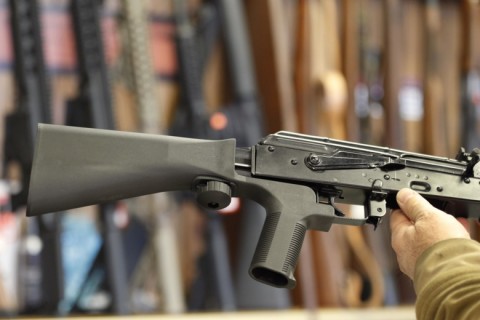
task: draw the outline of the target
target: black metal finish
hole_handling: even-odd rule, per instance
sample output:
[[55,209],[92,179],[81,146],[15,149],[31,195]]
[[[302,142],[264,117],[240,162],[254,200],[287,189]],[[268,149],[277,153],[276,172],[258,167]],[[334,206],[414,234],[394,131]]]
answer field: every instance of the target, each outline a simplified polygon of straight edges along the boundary
[[[17,93],[17,103],[15,111],[6,117],[5,156],[6,165],[13,162],[19,164],[22,170],[21,192],[11,195],[11,203],[14,211],[26,205],[36,132],[38,123],[51,121],[50,87],[44,59],[39,7],[38,2],[34,0],[9,0],[11,15],[10,19],[15,60],[14,64]],[[63,271],[61,258],[60,231],[59,217],[55,213],[37,219],[39,233],[43,246],[40,261],[42,275],[41,282],[42,295],[38,306],[26,304],[24,312],[30,312],[51,314],[57,312],[58,305],[63,297]]]
[[78,67],[81,74],[80,81],[80,95],[75,99],[69,102],[67,118],[67,123],[71,125],[108,129],[114,129],[114,120],[112,108],[112,99],[110,91],[110,83],[106,66],[102,37],[102,33],[100,27],[100,7],[101,1],[91,0],[71,0],[71,8],[78,58]]
[[50,122],[50,89],[44,60],[38,3],[34,0],[9,0],[11,16],[10,20],[15,59],[14,63],[16,84],[18,92],[17,97],[17,105],[15,111],[6,117],[6,133],[5,152],[6,162],[17,161],[22,167],[23,174],[22,189],[18,194],[12,195],[11,201],[14,210],[26,204],[27,198],[29,173],[30,171],[37,124]]

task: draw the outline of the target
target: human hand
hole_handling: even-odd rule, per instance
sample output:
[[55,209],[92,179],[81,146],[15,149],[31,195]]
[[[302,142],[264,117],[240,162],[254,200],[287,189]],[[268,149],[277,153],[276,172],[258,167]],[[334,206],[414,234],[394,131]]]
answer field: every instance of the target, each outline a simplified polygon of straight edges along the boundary
[[456,218],[432,206],[429,202],[416,192],[406,188],[399,191],[396,198],[401,209],[394,210],[391,215],[390,225],[392,234],[392,246],[397,256],[397,260],[400,266],[400,270],[413,280],[416,262],[418,258],[427,248],[440,241],[453,238],[465,238],[470,239],[470,235],[461,223],[456,220]]

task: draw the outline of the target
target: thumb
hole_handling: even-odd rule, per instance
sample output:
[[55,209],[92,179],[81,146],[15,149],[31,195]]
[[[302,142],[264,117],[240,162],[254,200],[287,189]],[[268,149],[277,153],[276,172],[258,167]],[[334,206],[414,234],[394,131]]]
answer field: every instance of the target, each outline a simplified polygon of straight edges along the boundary
[[399,191],[396,196],[397,202],[404,213],[412,222],[416,222],[416,221],[424,216],[429,213],[437,210],[430,203],[419,194],[415,191],[407,188],[404,188]]

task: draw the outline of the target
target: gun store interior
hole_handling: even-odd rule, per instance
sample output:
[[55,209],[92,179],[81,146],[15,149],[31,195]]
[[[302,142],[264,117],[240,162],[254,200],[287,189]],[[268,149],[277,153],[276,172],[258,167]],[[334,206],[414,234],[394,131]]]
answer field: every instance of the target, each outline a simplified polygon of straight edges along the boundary
[[[400,271],[391,243],[388,214],[375,229],[370,225],[333,225],[328,232],[307,230],[299,258],[294,289],[276,288],[253,280],[248,271],[266,216],[264,208],[250,200],[234,198],[228,207],[219,211],[201,208],[189,190],[152,194],[74,209],[27,217],[28,190],[39,123],[214,140],[235,138],[238,147],[251,147],[268,134],[283,130],[398,149],[453,159],[462,146],[470,150],[480,145],[480,0],[27,0],[0,0],[0,155],[2,159],[0,187],[0,315],[7,318],[56,317],[133,317],[159,319],[221,318],[274,319],[414,319],[416,295],[411,280]],[[112,189],[144,189],[141,180],[157,174],[129,171],[127,180],[115,179],[118,170],[106,164],[92,171],[99,181],[113,177]],[[157,160],[148,148],[122,148],[108,147],[102,154],[115,164],[115,153],[128,155],[128,161],[148,164]],[[60,187],[74,201],[83,194],[84,174],[75,174],[73,179]],[[77,163],[89,162],[89,149],[71,148]],[[59,160],[49,166],[44,175],[61,175],[65,165]],[[62,193],[41,186],[42,194],[61,201]],[[104,184],[92,184],[87,192],[104,194]],[[480,228],[470,225],[472,237],[479,239]],[[195,167],[195,152],[192,148],[191,165]],[[178,185],[174,178],[162,184]],[[359,208],[344,206],[345,212]]]

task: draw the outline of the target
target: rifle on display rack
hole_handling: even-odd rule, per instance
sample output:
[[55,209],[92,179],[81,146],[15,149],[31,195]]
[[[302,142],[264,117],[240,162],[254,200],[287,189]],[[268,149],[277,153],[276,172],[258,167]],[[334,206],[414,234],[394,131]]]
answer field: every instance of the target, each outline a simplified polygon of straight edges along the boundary
[[[347,86],[345,78],[341,72],[339,23],[338,22],[339,12],[336,1],[328,0],[317,2],[312,2],[310,13],[312,28],[311,32],[312,56],[312,87],[319,115],[318,121],[319,125],[318,134],[337,139],[346,139],[348,133],[346,125],[347,111]],[[345,226],[341,228],[334,227],[329,234],[316,233],[316,237],[321,235],[324,253],[319,260],[329,257],[334,260],[328,249],[334,240],[342,252],[338,262],[340,267],[332,268],[331,273],[337,277],[337,284],[344,280],[344,286],[337,292],[340,304],[351,307],[370,306],[380,306],[383,301],[383,282],[381,276],[380,268],[367,243],[363,231],[359,228]],[[324,297],[334,290],[323,290]],[[372,6],[370,13],[374,16],[375,10]],[[314,27],[322,21],[323,25]],[[326,282],[323,277],[320,282]]]
[[[304,96],[303,106],[297,104],[297,108],[304,109],[306,118],[311,120],[309,125],[307,121],[300,128],[302,133],[326,135],[338,138],[337,134],[343,134],[344,124],[341,118],[344,113],[344,97],[345,97],[343,76],[338,72],[339,52],[336,10],[330,6],[329,0],[325,1],[308,0],[301,4],[299,9],[307,12],[303,22],[300,16],[296,24],[307,29],[303,32],[307,42],[303,44],[306,51],[303,59],[297,62],[297,68],[305,68],[309,71],[304,70],[305,82],[302,87],[304,91],[297,94]],[[322,307],[340,307],[343,303],[349,304],[344,297],[357,295],[348,284],[353,283],[347,279],[349,274],[355,274],[350,272],[347,260],[350,256],[350,251],[346,239],[344,230],[335,227],[328,233],[310,232],[313,245],[314,268],[326,276],[316,278],[318,304]],[[334,255],[327,251],[333,243],[337,244],[338,250]],[[308,242],[309,235],[305,235]]]
[[[461,70],[462,74],[461,83],[461,136],[462,144],[467,148],[473,148],[480,143],[480,43],[479,39],[480,17],[480,2],[472,0],[463,0],[462,5],[463,27],[464,41],[462,44],[462,61]],[[473,237],[480,241],[480,226],[471,228]]]
[[[380,0],[364,0],[348,4],[353,7],[346,12],[350,15],[345,18],[345,22],[349,28],[345,31],[348,38],[345,49],[345,64],[352,101],[352,114],[356,115],[356,119],[350,119],[349,134],[350,139],[364,143],[379,145],[383,144],[385,140],[385,104],[384,98],[385,40],[384,29],[376,26],[384,24],[384,2]],[[369,228],[364,231],[370,249],[366,246],[356,255],[356,259],[365,263],[360,270],[364,274],[363,279],[368,280],[373,288],[365,290],[368,286],[363,286],[362,304],[393,305],[398,305],[397,292],[395,283],[398,266],[395,262],[394,253],[389,244],[390,232],[389,228],[383,228],[375,232]],[[350,242],[353,248],[359,241],[355,240]],[[369,250],[371,250],[374,256],[370,256]],[[385,219],[388,225],[388,215]],[[369,295],[364,294],[369,291]]]
[[463,59],[462,72],[463,70],[462,89],[462,143],[468,148],[472,148],[480,143],[480,120],[480,51],[480,43],[477,30],[480,26],[480,6],[477,1],[469,0],[464,0],[462,4],[463,8],[464,22],[464,28],[465,40],[463,44]]
[[[260,1],[251,0],[246,2],[247,16],[250,28],[250,35],[254,57],[255,68],[257,72],[259,91],[265,111],[268,116],[266,123],[268,132],[275,132],[281,130],[298,131],[297,115],[295,111],[294,96],[294,89],[291,85],[292,68],[290,47],[293,25],[293,16],[288,15],[295,12],[296,3],[290,1],[279,4],[276,0]],[[299,289],[292,293],[292,303],[303,306],[314,313],[318,306],[316,286],[316,274],[313,262],[313,253],[310,237],[307,233],[299,258],[299,268],[297,272],[299,276]]]
[[398,61],[401,61],[401,49],[397,40],[401,38],[402,32],[401,28],[402,24],[402,1],[398,0],[386,0],[384,3],[384,11],[385,47],[385,58],[384,62],[385,68],[385,81],[384,90],[385,96],[384,100],[385,106],[386,127],[389,128],[387,134],[387,139],[388,145],[398,148],[402,148],[402,140],[404,129],[400,120],[400,114],[398,100],[398,95],[401,84],[398,78],[400,71]]
[[[71,5],[80,76],[80,82],[79,95],[68,103],[66,124],[74,126],[107,129],[114,129],[114,120],[112,106],[112,100],[104,54],[102,36],[100,25],[100,4],[94,0],[72,0]],[[108,288],[111,295],[110,309],[117,314],[128,314],[128,285],[125,267],[125,260],[120,231],[113,220],[116,208],[116,203],[112,201],[101,204],[98,208],[104,243],[100,253],[104,257],[96,257],[104,262],[107,271],[106,275]],[[85,150],[86,157],[89,151]]]
[[421,152],[423,149],[423,140],[418,138],[423,136],[424,106],[424,76],[424,60],[425,50],[423,46],[424,40],[424,34],[418,31],[422,29],[423,13],[422,5],[419,1],[413,0],[403,2],[403,11],[404,15],[403,26],[404,31],[403,44],[403,55],[404,67],[401,76],[401,86],[398,93],[399,111],[400,118],[402,122],[403,131],[402,144],[405,149],[414,152]]
[[261,1],[249,0],[244,3],[247,11],[247,17],[250,32],[249,33],[252,44],[252,50],[254,58],[255,70],[258,70],[257,74],[259,91],[265,111],[269,116],[266,122],[268,132],[275,132],[281,130],[285,130],[294,131],[297,126],[297,116],[294,109],[294,93],[291,84],[291,67],[289,41],[289,33],[292,28],[285,20],[288,18],[290,7],[284,3],[279,4],[274,0]]
[[[134,278],[134,284],[150,284],[149,273],[144,271],[149,265],[153,265],[158,281],[157,287],[161,292],[163,310],[168,313],[179,313],[184,312],[186,308],[184,298],[182,279],[180,272],[179,252],[172,213],[172,199],[163,195],[156,194],[142,199],[148,212],[148,223],[152,229],[148,249],[142,258]],[[147,1],[142,0],[122,0],[124,19],[122,24],[126,37],[124,47],[124,53],[130,64],[129,72],[124,76],[131,79],[142,131],[146,133],[158,134],[164,132],[160,126],[159,116],[161,105],[156,97],[155,86],[155,78],[149,44]]]
[[[20,188],[11,194],[11,204],[13,212],[27,205],[28,189],[37,124],[51,122],[50,88],[44,59],[38,1],[26,0],[10,0],[11,24],[15,62],[14,61],[17,105],[15,111],[6,117],[5,152],[5,164],[7,168],[11,165],[15,165],[20,168],[18,181]],[[56,313],[58,305],[63,295],[63,272],[61,261],[59,216],[55,213],[36,219],[36,228],[41,240],[43,249],[38,253],[27,254],[25,277],[22,285],[25,289],[24,313],[35,312]],[[40,261],[38,261],[38,254],[40,254]]]
[[[456,160],[364,144],[285,132],[269,135],[250,148],[237,147],[234,139],[217,141],[50,125],[40,125],[33,165],[27,211],[28,216],[164,191],[189,190],[196,191],[199,203],[209,209],[219,209],[228,206],[232,195],[252,199],[263,206],[268,214],[249,271],[255,280],[280,288],[294,288],[296,283],[293,274],[306,230],[328,231],[333,224],[356,225],[370,224],[377,227],[389,208],[398,208],[395,197],[399,190],[406,187],[416,190],[435,206],[455,216],[462,212],[467,218],[479,218],[480,158],[478,151],[458,153]],[[363,205],[365,209],[363,216],[347,216],[337,208],[336,203]]]
[[[441,67],[442,73],[442,78],[445,89],[445,98],[446,111],[445,111],[447,139],[446,144],[446,155],[451,154],[457,151],[462,144],[461,121],[462,112],[461,99],[461,93],[462,65],[461,58],[463,37],[457,36],[462,33],[461,22],[462,21],[460,4],[455,1],[447,1],[443,2],[441,32],[442,38],[441,43],[442,45],[440,51],[442,55]],[[470,146],[464,145],[467,149]]]
[[[175,135],[213,139],[228,138],[236,138],[239,144],[245,146],[250,145],[260,138],[263,130],[263,122],[257,98],[256,85],[251,58],[243,5],[239,1],[225,0],[215,0],[211,6],[212,12],[219,21],[218,29],[222,28],[232,89],[233,101],[219,111],[209,114],[202,92],[202,72],[209,49],[208,41],[199,44],[188,18],[185,2],[175,1],[177,29],[177,53],[180,69],[181,91],[181,103],[171,133]],[[233,283],[221,279],[229,279],[230,270],[226,249],[218,246],[223,242],[223,228],[218,217],[209,213],[209,227],[215,231],[209,233],[210,254],[210,260],[218,274],[214,279],[216,295],[221,308],[225,310],[236,308],[285,308],[290,306],[288,292],[275,290],[260,286],[242,274],[237,273]],[[237,269],[245,269],[250,261],[255,245],[255,240],[260,234],[261,215],[257,212],[262,209],[252,202],[243,201],[238,243],[242,243],[236,254]],[[200,52],[198,59],[194,56],[194,52]],[[195,300],[190,301],[195,305]]]
[[[198,34],[191,21],[189,8],[186,0],[173,0],[173,8],[176,32],[175,34],[177,59],[179,67],[178,71],[180,84],[180,104],[176,113],[176,118],[170,132],[175,135],[199,138],[217,138],[219,133],[213,128],[211,122],[214,118],[209,115],[203,93],[202,82],[202,75],[207,54],[210,50],[209,45],[199,46],[202,34]],[[198,259],[199,273],[194,282],[189,295],[189,309],[196,310],[217,307],[225,312],[237,309],[235,294],[223,221],[216,211],[205,210],[207,225],[206,239],[207,249],[203,256]],[[199,9],[211,14],[203,16],[214,23],[210,25],[211,31],[207,31],[207,35],[212,35],[218,28],[218,18],[213,15],[215,9],[208,4],[204,4],[205,7]],[[209,305],[216,302],[217,306]],[[228,131],[227,135],[234,134]]]
[[425,120],[424,143],[426,152],[438,155],[447,155],[449,138],[448,133],[446,97],[445,87],[442,77],[442,32],[441,28],[442,20],[442,3],[438,0],[427,0],[425,3],[424,13],[425,35],[426,48],[425,57]]

